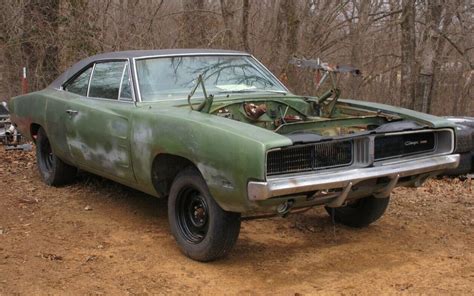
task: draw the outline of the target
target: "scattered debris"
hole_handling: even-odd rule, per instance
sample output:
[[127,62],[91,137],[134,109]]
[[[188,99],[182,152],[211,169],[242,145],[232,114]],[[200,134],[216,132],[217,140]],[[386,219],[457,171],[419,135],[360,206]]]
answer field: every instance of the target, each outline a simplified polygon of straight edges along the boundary
[[7,151],[12,150],[20,150],[24,151],[29,152],[33,150],[33,148],[32,144],[28,143],[24,143],[26,144],[16,145],[9,145],[5,146],[5,150]]
[[413,287],[413,284],[409,283],[405,283],[401,284],[395,284],[394,287],[400,291],[403,291],[408,290],[408,289]]
[[32,151],[32,145],[28,143],[24,143],[24,139],[17,129],[15,125],[11,121],[8,108],[5,102],[0,103],[0,144],[5,145],[5,151],[11,150],[15,150]]
[[63,259],[63,257],[62,256],[49,253],[40,253],[39,256],[40,257],[44,259],[46,259],[52,261],[62,261]]
[[86,263],[87,262],[95,261],[97,258],[98,257],[94,255],[90,255],[92,256],[88,256],[86,259]]
[[38,203],[39,200],[35,198],[36,199],[23,198],[22,197],[18,198],[18,199],[20,203],[24,203],[31,204]]

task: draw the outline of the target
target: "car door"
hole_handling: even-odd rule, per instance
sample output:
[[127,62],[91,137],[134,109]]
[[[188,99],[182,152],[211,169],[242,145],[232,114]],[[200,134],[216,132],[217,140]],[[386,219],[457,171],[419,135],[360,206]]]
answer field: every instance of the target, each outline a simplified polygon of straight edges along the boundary
[[62,90],[49,90],[52,94],[48,99],[45,117],[47,131],[54,153],[64,161],[70,163],[74,163],[69,148],[67,138],[67,130],[70,118],[67,112],[75,102],[75,101],[87,96],[88,85],[93,65],[90,65],[77,73],[67,82],[62,86]]
[[67,140],[71,156],[79,167],[107,177],[117,178],[129,182],[135,182],[131,159],[131,151],[129,139],[130,133],[130,121],[132,109],[135,108],[130,88],[129,61],[114,60],[97,63],[93,65],[86,95],[76,100],[72,100],[66,112],[68,116],[66,123]]

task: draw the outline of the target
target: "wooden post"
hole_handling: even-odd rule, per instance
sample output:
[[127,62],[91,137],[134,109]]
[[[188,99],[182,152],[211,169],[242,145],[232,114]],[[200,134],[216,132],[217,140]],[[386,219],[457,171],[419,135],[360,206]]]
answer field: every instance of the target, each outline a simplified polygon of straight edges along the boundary
[[22,89],[22,93],[25,94],[28,92],[28,87],[27,72],[27,68],[25,67],[23,67],[22,72],[21,81]]

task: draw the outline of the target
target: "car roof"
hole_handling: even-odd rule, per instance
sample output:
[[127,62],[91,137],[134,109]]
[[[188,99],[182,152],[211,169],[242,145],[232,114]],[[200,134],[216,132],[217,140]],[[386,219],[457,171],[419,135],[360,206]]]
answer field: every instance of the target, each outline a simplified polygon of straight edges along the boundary
[[214,55],[218,54],[227,55],[248,55],[250,54],[240,51],[213,49],[160,49],[158,50],[139,50],[121,51],[102,53],[83,59],[72,66],[63,73],[48,86],[48,88],[52,88],[59,89],[63,84],[86,66],[94,62],[112,59],[121,59],[142,58],[156,56],[170,56],[177,55],[175,56],[188,55],[203,55],[207,54]]

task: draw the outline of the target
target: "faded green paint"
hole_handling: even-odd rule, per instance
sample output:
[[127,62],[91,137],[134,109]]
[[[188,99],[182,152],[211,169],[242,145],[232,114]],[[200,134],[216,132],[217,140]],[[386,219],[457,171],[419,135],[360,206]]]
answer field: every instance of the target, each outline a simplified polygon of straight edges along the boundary
[[[133,103],[85,98],[68,92],[46,89],[14,98],[10,101],[9,106],[13,114],[12,118],[24,135],[30,136],[31,125],[36,124],[44,127],[50,139],[54,153],[65,161],[81,168],[153,195],[158,195],[152,183],[152,165],[155,158],[162,153],[175,155],[188,159],[199,169],[207,183],[211,193],[221,207],[227,210],[242,212],[273,209],[279,200],[263,202],[250,202],[247,197],[247,184],[249,180],[265,180],[265,153],[270,149],[291,145],[292,141],[283,134],[300,129],[319,129],[331,126],[385,123],[385,118],[375,115],[379,109],[403,118],[413,119],[435,128],[453,127],[452,123],[440,118],[404,109],[380,104],[347,100],[340,100],[334,113],[337,118],[338,107],[360,108],[376,112],[367,112],[366,117],[339,118],[335,121],[330,121],[326,118],[319,118],[300,124],[289,125],[277,133],[269,129],[212,114],[221,108],[248,100],[253,102],[268,101],[287,104],[298,113],[307,114],[311,111],[310,103],[306,102],[303,97],[292,96],[259,95],[258,98],[248,95],[215,98],[210,114],[190,110],[186,99],[180,100],[142,103]],[[66,110],[78,110],[78,115],[67,115]]]

